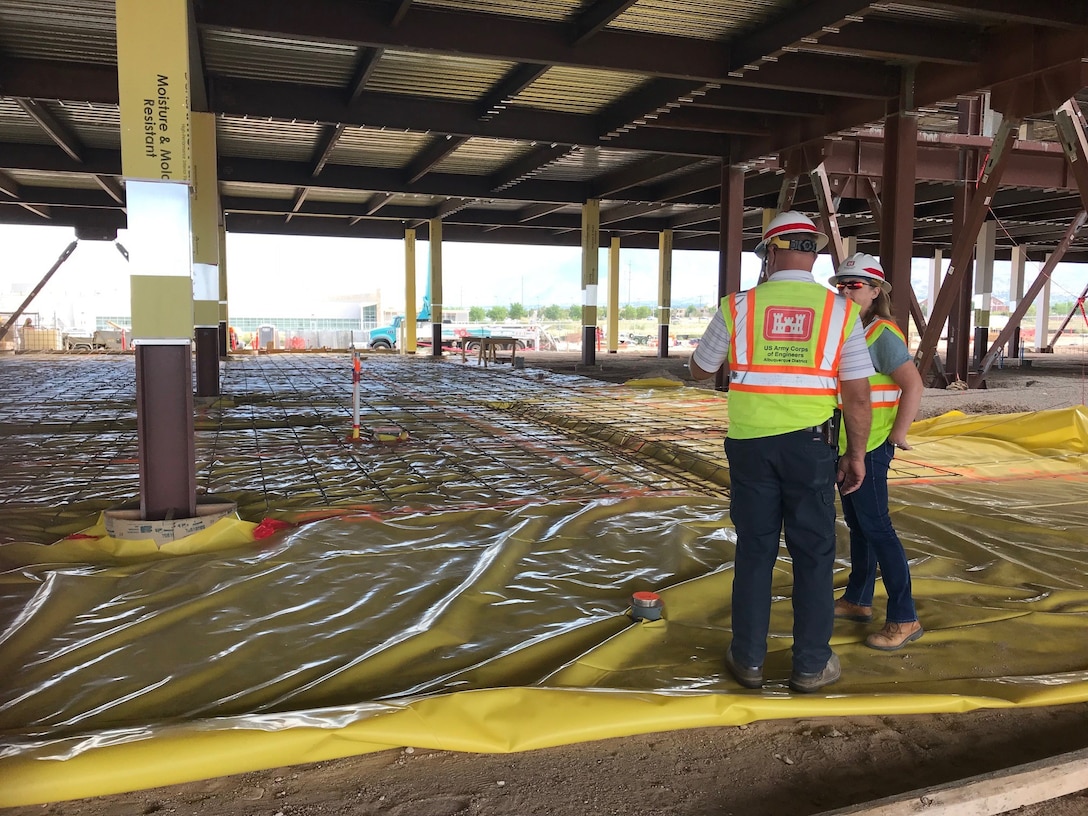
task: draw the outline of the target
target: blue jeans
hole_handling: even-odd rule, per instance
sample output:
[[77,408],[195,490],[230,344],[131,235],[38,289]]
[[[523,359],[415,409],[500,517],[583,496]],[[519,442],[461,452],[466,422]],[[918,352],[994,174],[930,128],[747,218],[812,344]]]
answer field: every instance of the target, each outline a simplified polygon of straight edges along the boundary
[[773,574],[784,526],[786,546],[793,563],[793,672],[813,673],[821,671],[832,656],[829,643],[834,617],[835,495],[836,452],[814,432],[799,431],[771,437],[725,441],[731,484],[730,516],[737,534],[732,601],[732,654],[737,664],[753,667],[763,665],[767,650]]
[[901,623],[918,620],[913,600],[909,567],[903,546],[892,525],[888,509],[888,492],[887,477],[895,449],[891,442],[886,442],[867,453],[865,459],[866,476],[858,490],[842,497],[844,517],[850,531],[851,570],[843,598],[851,603],[863,606],[872,606],[878,564],[888,597],[886,622]]

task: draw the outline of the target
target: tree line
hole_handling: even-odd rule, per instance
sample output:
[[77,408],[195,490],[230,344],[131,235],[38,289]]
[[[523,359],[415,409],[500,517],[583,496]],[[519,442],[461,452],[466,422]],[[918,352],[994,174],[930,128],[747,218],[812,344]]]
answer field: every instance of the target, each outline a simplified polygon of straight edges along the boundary
[[[508,306],[494,306],[490,307],[472,306],[469,310],[469,322],[502,322],[508,320],[520,320],[531,316],[530,312],[523,304],[513,303]],[[578,305],[561,306],[556,303],[538,309],[539,320],[556,321],[566,320],[579,321],[582,317],[582,307]],[[644,320],[655,316],[657,310],[645,305],[636,306],[628,304],[619,309],[619,318],[627,320]],[[702,310],[698,306],[690,305],[684,309],[685,316],[690,318],[698,316]],[[599,317],[607,317],[608,311],[607,306],[598,306]]]

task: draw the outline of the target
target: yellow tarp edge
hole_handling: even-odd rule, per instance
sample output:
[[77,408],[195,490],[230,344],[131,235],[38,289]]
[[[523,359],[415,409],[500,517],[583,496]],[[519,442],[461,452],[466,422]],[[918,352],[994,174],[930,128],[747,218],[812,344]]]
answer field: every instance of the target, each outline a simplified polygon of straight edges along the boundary
[[137,790],[293,764],[329,760],[407,746],[423,749],[485,753],[511,753],[668,730],[747,724],[757,720],[812,717],[956,713],[985,708],[1052,705],[1088,700],[1088,681],[1058,688],[1032,689],[1017,703],[995,697],[917,694],[835,695],[796,696],[785,693],[660,693],[534,688],[504,688],[468,691],[382,707],[364,706],[357,721],[332,729],[293,724],[297,716],[284,715],[281,726],[263,730],[250,717],[170,727],[149,736],[154,745],[140,740],[90,749],[59,761],[23,756],[0,760],[0,807],[36,804]]

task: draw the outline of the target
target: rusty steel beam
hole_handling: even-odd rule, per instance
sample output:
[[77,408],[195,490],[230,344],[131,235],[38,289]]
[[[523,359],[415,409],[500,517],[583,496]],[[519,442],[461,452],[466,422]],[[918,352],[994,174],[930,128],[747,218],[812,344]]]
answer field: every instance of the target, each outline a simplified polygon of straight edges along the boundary
[[942,326],[949,317],[956,294],[953,290],[965,276],[978,232],[985,217],[988,206],[997,188],[1017,134],[1020,119],[1011,117],[1003,119],[998,133],[994,139],[993,148],[986,162],[981,178],[968,206],[962,231],[957,237],[951,255],[949,267],[939,293],[935,300],[926,331],[922,336],[916,358],[916,364],[924,377],[932,362]]
[[[1046,350],[1053,353],[1055,345],[1059,337],[1062,335],[1075,314],[1079,311],[1082,315],[1086,315],[1084,303],[1087,295],[1088,297],[1088,286],[1087,284],[1078,297],[1072,308],[1049,342]],[[1086,316],[1086,322],[1088,322],[1088,316]]]
[[455,137],[447,135],[437,137],[428,145],[421,150],[410,162],[404,173],[407,183],[414,184],[446,158],[469,140],[465,137]]
[[597,0],[586,8],[570,23],[571,33],[569,41],[572,46],[581,44],[602,30],[631,6],[635,4],[638,0]]
[[34,99],[16,98],[15,102],[50,138],[57,145],[74,161],[82,163],[84,148],[79,139],[48,110],[44,104]]
[[[720,222],[718,234],[719,261],[717,295],[719,303],[726,296],[741,290],[741,260],[743,245],[744,194],[745,174],[743,168],[723,162],[720,171],[721,176],[720,199]],[[715,374],[714,385],[716,391],[728,391],[728,373],[723,365]]]
[[10,328],[21,315],[61,265],[71,256],[78,244],[78,240],[71,242],[62,252],[54,264],[45,274],[39,282],[0,329],[0,341],[6,335]]
[[1005,327],[1000,333],[981,362],[979,371],[974,374],[970,383],[972,387],[981,387],[989,370],[999,354],[1001,349],[1010,339],[1026,313],[1068,250],[1078,232],[1088,220],[1088,214],[1083,209],[1071,222],[1062,239],[1044,265],[1035,280],[1027,290],[1008,320]]
[[1063,103],[1055,112],[1055,121],[1060,140],[1072,173],[1075,178],[1084,208],[1088,210],[1088,139],[1086,135],[1085,119],[1076,98],[1072,98]]
[[829,239],[829,250],[834,268],[837,269],[845,259],[845,250],[841,233],[839,227],[835,203],[825,166],[821,161],[809,174],[811,183],[814,190],[819,211]]

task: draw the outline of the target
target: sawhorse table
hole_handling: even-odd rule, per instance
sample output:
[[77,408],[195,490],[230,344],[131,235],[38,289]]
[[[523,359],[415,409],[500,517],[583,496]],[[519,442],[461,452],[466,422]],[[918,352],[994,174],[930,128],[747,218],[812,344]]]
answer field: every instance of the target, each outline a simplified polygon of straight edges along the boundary
[[511,365],[514,365],[518,343],[516,338],[504,336],[479,337],[478,361],[487,367],[488,361],[498,363],[497,350],[501,348],[509,348],[511,352]]

